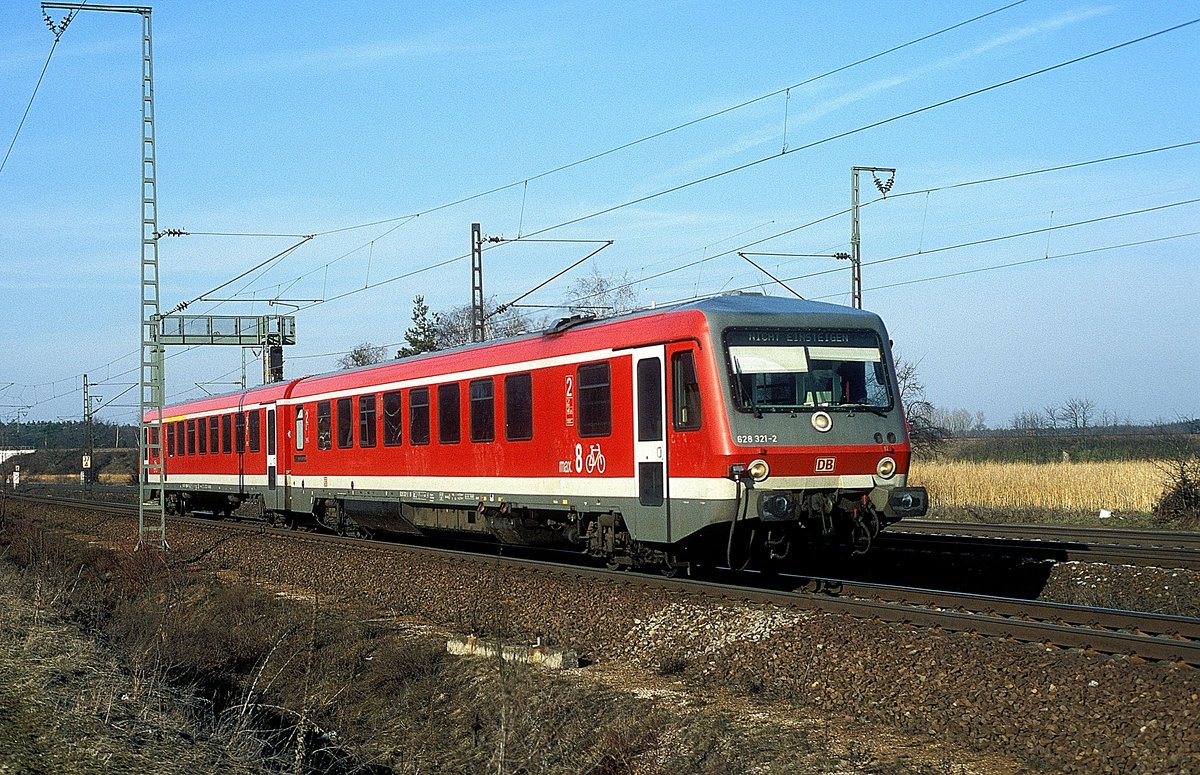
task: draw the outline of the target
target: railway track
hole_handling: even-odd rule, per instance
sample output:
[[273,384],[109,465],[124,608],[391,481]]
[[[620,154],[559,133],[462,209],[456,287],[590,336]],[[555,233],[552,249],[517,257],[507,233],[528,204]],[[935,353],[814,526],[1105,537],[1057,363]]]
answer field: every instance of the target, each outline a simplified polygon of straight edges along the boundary
[[1200,569],[1200,534],[1196,532],[1010,524],[965,523],[924,520],[905,520],[882,534],[877,541],[877,546],[898,549],[934,551],[1017,553],[1037,559],[1151,566],[1173,568]]
[[[664,589],[700,595],[706,599],[767,604],[794,609],[836,613],[869,620],[1037,644],[1049,649],[1079,649],[1091,652],[1200,667],[1200,618],[1165,615],[833,579],[818,579],[792,575],[716,572],[708,578],[664,578],[656,576],[515,557],[489,557],[489,562],[522,570],[570,576],[584,583],[594,581]],[[232,532],[268,533],[286,540],[355,546],[377,551],[418,553],[478,560],[478,553],[380,542],[267,527],[262,523],[174,517],[173,522]],[[25,500],[118,515],[130,515],[135,508],[121,504],[99,504],[68,499],[18,496]]]

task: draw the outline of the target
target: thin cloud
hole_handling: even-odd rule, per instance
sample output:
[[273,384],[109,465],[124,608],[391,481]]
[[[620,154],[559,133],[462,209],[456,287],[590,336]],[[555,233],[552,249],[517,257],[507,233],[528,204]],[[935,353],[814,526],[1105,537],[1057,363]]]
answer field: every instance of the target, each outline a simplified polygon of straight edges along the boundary
[[479,37],[471,36],[460,40],[448,41],[435,38],[419,40],[367,41],[312,50],[288,51],[249,63],[244,62],[232,63],[231,67],[242,68],[248,65],[260,70],[275,73],[352,71],[390,63],[420,60],[431,60],[477,58],[492,62],[525,60],[531,55],[516,48],[497,43],[478,42]]
[[[1114,6],[1098,6],[1063,13],[1040,22],[1012,29],[964,50],[902,73],[873,81],[861,87],[822,101],[788,116],[788,133],[791,137],[793,130],[813,123],[829,115],[855,104],[874,99],[887,92],[940,71],[949,69],[994,51],[1037,36],[1053,32],[1111,12]],[[756,147],[762,147],[774,142],[783,148],[784,139],[780,123],[772,123],[758,131],[744,134],[733,142],[675,166],[658,177],[658,181],[675,179],[709,168],[718,162],[738,156]],[[797,96],[803,93],[810,94],[821,89],[815,84],[790,96],[793,103],[798,102]]]

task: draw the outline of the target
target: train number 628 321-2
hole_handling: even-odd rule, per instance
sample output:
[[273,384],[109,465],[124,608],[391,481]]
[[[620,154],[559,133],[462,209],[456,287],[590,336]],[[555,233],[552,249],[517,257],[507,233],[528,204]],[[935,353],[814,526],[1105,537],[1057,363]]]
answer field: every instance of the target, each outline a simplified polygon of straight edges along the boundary
[[778,437],[774,434],[759,434],[757,435],[736,435],[736,444],[751,444],[778,443]]

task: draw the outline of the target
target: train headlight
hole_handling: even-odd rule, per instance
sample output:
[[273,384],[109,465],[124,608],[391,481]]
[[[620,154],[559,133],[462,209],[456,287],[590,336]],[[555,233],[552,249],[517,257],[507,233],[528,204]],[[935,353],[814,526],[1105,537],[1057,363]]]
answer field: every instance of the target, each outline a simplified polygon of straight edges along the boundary
[[877,465],[877,475],[884,479],[889,479],[893,477],[898,469],[895,460],[890,457],[883,457]]
[[811,418],[812,426],[819,432],[828,432],[832,427],[833,421],[829,414],[823,411],[818,411],[813,414]]
[[769,475],[769,466],[765,460],[757,459],[750,463],[747,469],[747,473],[754,482],[761,482],[767,479]]

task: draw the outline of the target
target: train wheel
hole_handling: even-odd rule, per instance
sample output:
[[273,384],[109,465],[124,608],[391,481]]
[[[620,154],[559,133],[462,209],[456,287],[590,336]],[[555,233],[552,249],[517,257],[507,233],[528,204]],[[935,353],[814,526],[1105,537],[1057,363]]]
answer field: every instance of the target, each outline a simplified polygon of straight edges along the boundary
[[663,559],[659,567],[659,571],[661,575],[667,578],[674,578],[683,570],[687,569],[689,564],[686,562],[680,562],[677,556],[672,554],[667,554]]

